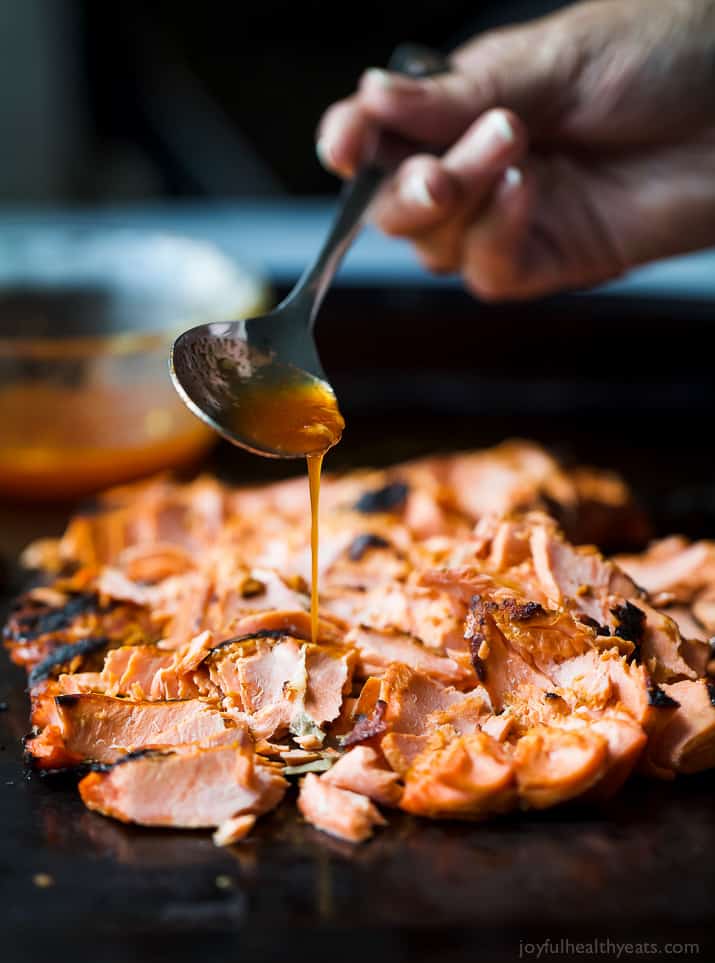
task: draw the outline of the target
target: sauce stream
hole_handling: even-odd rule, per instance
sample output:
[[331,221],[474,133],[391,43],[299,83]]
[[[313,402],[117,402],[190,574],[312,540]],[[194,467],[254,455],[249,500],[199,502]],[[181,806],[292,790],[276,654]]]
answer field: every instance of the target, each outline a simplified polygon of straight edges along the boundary
[[309,485],[311,516],[310,542],[311,548],[311,636],[313,644],[317,641],[319,618],[318,612],[319,602],[319,498],[322,463],[326,452],[340,440],[344,426],[334,393],[326,383],[297,369],[282,368],[272,365],[270,380],[255,379],[241,384],[237,396],[240,400],[232,415],[232,427],[237,435],[260,451],[266,449],[280,455],[306,456]]
[[319,593],[318,589],[319,573],[319,500],[321,472],[324,453],[307,455],[307,464],[309,483],[311,518],[311,532],[310,536],[311,550],[311,641],[316,644],[318,632],[319,608]]

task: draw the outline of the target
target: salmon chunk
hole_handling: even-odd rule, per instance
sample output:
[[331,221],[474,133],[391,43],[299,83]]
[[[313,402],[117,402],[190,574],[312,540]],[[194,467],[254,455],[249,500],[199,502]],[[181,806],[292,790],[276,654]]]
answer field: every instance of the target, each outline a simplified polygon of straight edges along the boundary
[[381,763],[379,754],[368,746],[357,746],[351,749],[336,762],[331,769],[321,777],[323,781],[365,796],[377,803],[389,806],[396,806],[402,794],[397,773]]
[[79,784],[80,795],[89,808],[121,820],[149,826],[171,826],[183,828],[222,827],[228,833],[227,821],[240,816],[256,816],[273,808],[280,802],[287,786],[286,781],[270,768],[257,763],[252,746],[245,743],[211,748],[192,748],[185,751],[164,753],[149,752],[115,763],[107,771],[90,773]]
[[400,804],[401,808],[409,812],[430,817],[481,818],[511,809],[515,800],[514,771],[511,762],[499,744],[484,732],[455,737],[443,730],[438,730],[422,752],[414,759],[405,775],[405,789]]
[[363,842],[371,837],[375,826],[383,826],[387,823],[368,797],[339,787],[310,772],[302,781],[298,798],[298,807],[305,820],[319,830],[349,842],[356,843]]
[[194,743],[205,744],[226,738],[228,728],[234,740],[242,735],[243,729],[230,725],[216,708],[194,699],[163,702],[139,702],[92,693],[60,695],[55,698],[57,721],[45,727],[41,733],[27,741],[27,748],[41,768],[60,768],[88,760],[103,763],[113,763],[124,755],[145,748],[164,748]]
[[520,801],[525,807],[546,808],[581,795],[599,781],[606,771],[608,755],[607,740],[601,735],[592,730],[582,730],[570,731],[556,728],[538,727],[529,732],[517,742],[512,757]]

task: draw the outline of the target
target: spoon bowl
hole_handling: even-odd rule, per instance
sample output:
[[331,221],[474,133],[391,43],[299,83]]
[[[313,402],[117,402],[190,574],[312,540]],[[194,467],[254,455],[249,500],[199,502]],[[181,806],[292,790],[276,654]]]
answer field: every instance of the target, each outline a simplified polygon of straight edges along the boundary
[[271,314],[258,318],[226,323],[211,323],[192,328],[177,339],[172,350],[171,375],[178,392],[190,409],[226,439],[260,455],[277,458],[296,458],[326,450],[339,440],[343,425],[334,392],[322,369],[313,338],[302,323],[300,327],[280,308]]
[[[255,453],[270,457],[301,457],[325,452],[339,441],[344,423],[333,391],[322,368],[313,337],[313,325],[325,293],[353,239],[359,231],[368,208],[383,181],[402,159],[414,151],[416,146],[381,134],[376,139],[370,159],[344,188],[337,214],[322,248],[286,299],[269,315],[232,322],[203,324],[182,334],[172,346],[171,375],[178,392],[191,410],[228,440]],[[396,49],[388,66],[396,72],[422,77],[447,71],[447,61],[429,49],[406,43]]]

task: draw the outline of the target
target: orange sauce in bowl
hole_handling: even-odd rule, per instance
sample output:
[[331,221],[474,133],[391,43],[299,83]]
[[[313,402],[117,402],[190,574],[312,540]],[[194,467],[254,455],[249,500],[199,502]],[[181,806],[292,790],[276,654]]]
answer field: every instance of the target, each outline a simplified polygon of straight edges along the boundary
[[75,497],[165,469],[187,464],[204,453],[213,442],[214,434],[184,408],[167,379],[167,383],[143,383],[132,387],[86,386],[75,387],[47,382],[19,382],[0,387],[0,496],[31,500],[56,500]]

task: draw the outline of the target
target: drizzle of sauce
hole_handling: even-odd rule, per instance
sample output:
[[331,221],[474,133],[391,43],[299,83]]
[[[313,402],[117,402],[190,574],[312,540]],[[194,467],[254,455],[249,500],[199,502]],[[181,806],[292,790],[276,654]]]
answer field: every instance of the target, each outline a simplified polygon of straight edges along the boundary
[[319,613],[319,593],[318,589],[319,575],[319,501],[321,472],[324,453],[307,455],[307,464],[309,483],[311,518],[311,531],[310,535],[311,549],[311,640],[314,644],[317,640]]
[[330,385],[297,369],[281,368],[277,378],[275,372],[276,366],[271,366],[271,380],[257,379],[244,382],[237,393],[239,401],[233,413],[232,426],[237,435],[260,451],[268,450],[283,456],[305,456],[307,461],[311,512],[311,636],[313,643],[317,642],[319,593],[318,589],[319,523],[319,498],[322,463],[325,455],[341,438],[345,423]]

